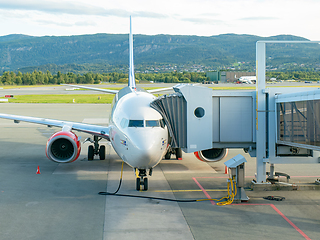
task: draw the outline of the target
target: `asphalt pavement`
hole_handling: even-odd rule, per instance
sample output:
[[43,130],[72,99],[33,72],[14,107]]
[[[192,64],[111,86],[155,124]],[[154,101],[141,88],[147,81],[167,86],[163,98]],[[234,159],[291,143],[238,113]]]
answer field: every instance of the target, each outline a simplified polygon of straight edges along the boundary
[[[107,159],[103,161],[96,159],[89,162],[87,158],[88,143],[83,144],[80,157],[76,162],[68,164],[58,164],[48,160],[45,154],[45,146],[48,138],[58,129],[26,123],[16,124],[8,120],[0,120],[0,239],[71,239],[193,239],[320,239],[320,194],[319,190],[303,191],[298,189],[290,191],[250,191],[251,182],[255,175],[255,159],[246,154],[240,149],[231,149],[226,159],[216,163],[206,163],[197,160],[192,153],[183,154],[183,160],[164,160],[155,168],[153,176],[149,177],[149,191],[135,191],[135,174],[129,166],[124,167],[123,179],[119,194],[175,199],[196,199],[219,198],[226,196],[227,180],[228,176],[225,172],[224,162],[239,153],[246,157],[245,174],[246,174],[245,189],[250,201],[226,206],[217,206],[215,201],[187,202],[170,202],[157,199],[98,195],[102,191],[114,192],[119,184],[121,161],[107,142],[102,143],[107,146]],[[34,116],[99,124],[105,124],[110,112],[110,105],[92,104],[21,104],[1,103],[0,112],[30,116]],[[291,176],[290,183],[314,182],[320,175],[320,164],[276,165],[276,171],[286,172]],[[282,201],[265,200],[265,196],[279,196],[286,198]],[[79,133],[83,141],[88,135]],[[42,174],[36,174],[38,166]]]

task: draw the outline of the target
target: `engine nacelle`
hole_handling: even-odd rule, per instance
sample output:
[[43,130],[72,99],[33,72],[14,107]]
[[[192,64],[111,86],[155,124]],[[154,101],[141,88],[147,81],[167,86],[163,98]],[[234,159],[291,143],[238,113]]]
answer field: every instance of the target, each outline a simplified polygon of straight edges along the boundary
[[79,156],[80,155],[81,147],[80,143],[78,139],[77,135],[72,132],[68,131],[61,131],[52,135],[49,139],[46,146],[46,154],[49,159],[55,162],[62,163],[67,163],[75,161]]
[[199,160],[209,162],[216,162],[221,160],[225,157],[226,157],[228,153],[228,149],[222,148],[211,148],[213,149],[204,150],[196,152],[194,152],[194,154]]

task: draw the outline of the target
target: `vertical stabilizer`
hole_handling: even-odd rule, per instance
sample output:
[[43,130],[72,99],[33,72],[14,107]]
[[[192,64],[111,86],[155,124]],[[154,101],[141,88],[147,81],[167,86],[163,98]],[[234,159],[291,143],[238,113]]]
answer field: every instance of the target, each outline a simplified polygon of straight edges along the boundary
[[130,18],[130,26],[129,43],[129,75],[128,86],[134,89],[136,88],[134,72],[134,68],[133,53],[133,41],[132,28],[131,15]]

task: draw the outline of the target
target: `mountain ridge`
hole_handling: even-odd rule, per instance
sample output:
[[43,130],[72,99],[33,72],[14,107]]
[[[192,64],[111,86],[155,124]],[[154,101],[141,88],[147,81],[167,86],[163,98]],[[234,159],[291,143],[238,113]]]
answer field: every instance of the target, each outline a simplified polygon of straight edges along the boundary
[[[46,65],[58,66],[69,65],[91,65],[100,64],[113,67],[128,64],[128,34],[110,34],[99,33],[93,34],[66,36],[46,36],[38,37],[19,34],[13,34],[4,36],[0,36],[0,70],[5,71],[17,71],[26,68],[35,68]],[[255,64],[255,45],[257,40],[285,40],[304,41],[309,40],[302,37],[290,35],[280,35],[268,37],[262,37],[246,34],[224,34],[205,37],[206,36],[167,35],[163,34],[157,35],[148,35],[136,34],[134,37],[134,45],[135,63],[142,66],[158,64],[169,64],[186,65],[198,64],[218,69],[223,69],[237,62],[247,62],[252,68]],[[302,44],[298,46],[291,44],[278,45],[274,44],[268,44],[267,49],[267,56],[275,62],[283,61],[289,63],[313,63],[318,64],[320,52],[320,45]]]

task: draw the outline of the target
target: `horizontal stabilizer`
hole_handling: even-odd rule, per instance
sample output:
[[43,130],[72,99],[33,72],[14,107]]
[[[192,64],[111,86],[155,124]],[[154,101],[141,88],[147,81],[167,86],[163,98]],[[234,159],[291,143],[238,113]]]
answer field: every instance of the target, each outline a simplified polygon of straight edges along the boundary
[[116,94],[120,91],[117,90],[107,89],[96,88],[84,86],[77,85],[61,84],[61,85],[74,87],[86,89],[90,90],[103,92],[112,94]]
[[151,93],[155,93],[167,91],[173,90],[173,87],[168,87],[170,88],[165,88],[155,89],[147,90],[147,92]]

